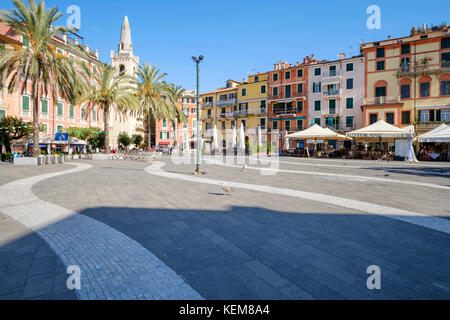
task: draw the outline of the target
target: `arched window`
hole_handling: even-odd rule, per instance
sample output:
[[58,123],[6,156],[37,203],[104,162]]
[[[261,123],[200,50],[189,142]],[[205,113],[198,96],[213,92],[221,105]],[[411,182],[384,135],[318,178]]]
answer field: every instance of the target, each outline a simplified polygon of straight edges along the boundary
[[420,97],[428,97],[430,96],[431,80],[432,80],[431,77],[424,75],[419,79],[420,93]]
[[400,91],[401,99],[409,99],[411,96],[411,79],[407,78],[403,78],[400,82]]
[[120,65],[119,69],[120,71],[120,75],[124,75],[125,73],[125,66],[124,65]]
[[92,121],[96,122],[97,120],[97,112],[96,108],[93,108],[92,111]]
[[387,90],[388,84],[387,82],[383,80],[379,80],[374,84],[375,96],[376,103],[385,103],[387,95]]

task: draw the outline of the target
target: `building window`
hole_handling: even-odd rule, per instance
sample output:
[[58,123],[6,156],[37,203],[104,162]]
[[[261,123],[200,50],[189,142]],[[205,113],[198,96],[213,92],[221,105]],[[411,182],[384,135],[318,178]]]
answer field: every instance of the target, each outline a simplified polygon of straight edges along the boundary
[[221,121],[221,126],[224,131],[226,128],[226,123],[224,120],[222,123]]
[[410,54],[410,44],[402,44],[401,49],[401,54],[404,55]]
[[450,109],[446,110],[441,110],[441,121],[444,122],[450,122]]
[[409,99],[410,97],[410,85],[408,84],[404,84],[406,85],[401,85],[401,98],[404,99]]
[[346,128],[353,128],[353,124],[354,118],[353,116],[349,116],[347,117],[346,118]]
[[267,86],[263,85],[261,87],[261,94],[265,94],[266,92],[266,87]]
[[273,96],[276,97],[278,96],[278,87],[274,87],[273,90]]
[[321,84],[320,82],[318,83],[313,83],[313,92],[316,93],[320,93],[321,91]]
[[354,82],[353,78],[349,78],[348,80],[347,78],[347,90],[350,90],[354,88]]
[[315,101],[315,109],[313,110],[317,111],[321,111],[321,102],[322,101],[319,100]]
[[297,72],[297,76],[298,78],[302,78],[303,76],[303,69],[298,69]]
[[259,81],[259,77],[257,76],[254,77],[254,82],[258,82]]
[[321,74],[321,68],[316,68],[315,71],[315,76],[320,76]]
[[450,81],[441,81],[441,95],[444,96],[449,96],[450,94]]
[[377,64],[377,71],[380,71],[385,70],[385,61],[378,61]]
[[387,113],[386,114],[386,122],[392,125],[394,125],[394,113],[390,112],[389,112]]
[[58,102],[57,105],[57,115],[59,116],[63,116],[63,104],[62,102]]
[[316,124],[320,126],[321,124],[321,118],[314,118],[314,124]]
[[430,82],[422,82],[424,83],[420,83],[420,96],[423,97],[429,97],[430,95]]
[[353,109],[354,105],[354,99],[352,98],[347,98],[346,101],[346,109]]
[[40,126],[40,132],[43,133],[47,133],[48,131],[48,125],[46,123],[42,123]]
[[346,70],[347,72],[354,71],[354,64],[352,63],[347,63],[346,66]]
[[245,88],[243,89],[242,90],[242,96],[245,97],[247,92]]
[[298,84],[297,87],[297,92],[300,93],[298,94],[303,93],[303,84]]
[[276,74],[273,74],[273,81],[278,81],[278,73],[274,73]]
[[441,66],[444,68],[450,68],[450,52],[445,52],[447,53],[442,53],[441,56]]
[[386,97],[387,88],[385,87],[376,87],[375,89],[375,93],[376,97]]
[[336,114],[336,101],[335,99],[331,99],[330,101],[329,99],[329,114],[334,114],[332,115]]
[[409,125],[411,122],[410,111],[402,111],[402,125]]
[[290,120],[286,120],[285,123],[285,130],[287,131],[291,131],[291,122]]
[[297,112],[303,112],[303,101],[297,101]]
[[385,49],[383,48],[377,48],[376,53],[376,58],[384,58],[385,56]]
[[86,119],[86,114],[87,116],[86,111],[86,110],[87,109],[83,108],[81,110],[81,121],[85,121]]
[[2,120],[6,115],[6,110],[1,110],[0,108],[0,120]]
[[41,102],[41,113],[46,114],[48,114],[48,100],[46,99],[42,99]]
[[266,101],[264,100],[263,99],[260,103],[260,105],[261,113],[265,113],[266,111]]
[[97,113],[95,107],[92,111],[92,121],[96,122],[97,120]]
[[292,72],[288,71],[286,72],[285,73],[285,79],[288,80],[291,78],[291,73]]
[[371,125],[377,122],[378,120],[378,113],[374,113],[370,114],[369,118],[370,124]]
[[163,128],[167,128],[167,119],[164,119],[162,125]]
[[422,122],[429,122],[429,111],[427,110],[422,110],[420,111],[419,112],[419,121]]
[[290,98],[291,96],[291,86],[289,85],[290,86],[285,86],[285,98]]
[[446,49],[450,48],[450,37],[446,37],[448,38],[442,38],[441,41],[441,49]]
[[274,130],[278,130],[278,121],[273,121],[273,128]]
[[23,96],[22,97],[22,110],[25,111],[29,111],[30,109],[30,97],[25,95]]
[[57,128],[57,133],[63,133],[64,129],[62,125],[58,125]]
[[303,131],[303,120],[297,120],[297,130],[301,131],[302,129]]

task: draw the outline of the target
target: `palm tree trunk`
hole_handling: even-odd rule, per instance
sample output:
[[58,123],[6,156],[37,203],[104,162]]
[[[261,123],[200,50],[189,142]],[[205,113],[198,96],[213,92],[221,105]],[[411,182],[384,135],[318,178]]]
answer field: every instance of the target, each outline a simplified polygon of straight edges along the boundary
[[35,84],[33,92],[33,97],[32,97],[34,101],[33,112],[33,157],[37,157],[40,156],[41,152],[40,147],[40,137],[39,116],[39,86],[38,79],[35,79]]
[[152,141],[151,136],[151,115],[152,114],[148,113],[147,118],[147,123],[148,139],[148,150],[151,150],[152,147],[151,142]]
[[105,118],[104,122],[105,138],[105,153],[108,154],[111,152],[110,147],[110,143],[109,122],[109,109],[104,109]]

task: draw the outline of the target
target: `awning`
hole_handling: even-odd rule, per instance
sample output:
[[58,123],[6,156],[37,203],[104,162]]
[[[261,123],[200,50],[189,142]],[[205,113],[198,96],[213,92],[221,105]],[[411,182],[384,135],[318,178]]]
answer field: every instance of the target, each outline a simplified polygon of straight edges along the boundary
[[445,126],[444,124],[439,127],[425,134],[418,137],[419,142],[442,143],[450,143],[450,126]]
[[323,128],[316,124],[314,126],[303,131],[292,134],[286,136],[286,139],[309,140],[348,140],[349,138],[343,135],[341,135],[333,131],[328,128]]
[[348,133],[347,134],[348,137],[357,138],[412,138],[415,136],[414,129],[410,127],[403,129],[396,127],[382,120],[381,120],[367,127]]

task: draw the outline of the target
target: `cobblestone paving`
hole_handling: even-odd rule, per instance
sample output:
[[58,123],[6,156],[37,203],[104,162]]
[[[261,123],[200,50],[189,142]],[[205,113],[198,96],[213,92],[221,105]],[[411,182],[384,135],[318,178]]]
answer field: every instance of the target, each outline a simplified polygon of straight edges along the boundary
[[[93,169],[74,175],[57,177],[37,184],[33,190],[40,198],[70,209],[108,225],[136,241],[154,254],[179,275],[204,298],[213,299],[442,299],[450,299],[450,273],[448,267],[450,259],[450,239],[448,234],[403,222],[363,213],[359,211],[301,199],[261,193],[249,190],[240,190],[229,197],[218,187],[142,174],[149,163],[119,162],[95,162]],[[286,187],[315,192],[321,183],[327,194],[338,195],[342,193],[358,200],[360,188],[365,188],[366,196],[364,200],[420,213],[425,201],[434,206],[433,214],[444,217],[449,208],[448,195],[438,190],[431,192],[418,187],[400,188],[388,184],[338,181],[333,185],[326,179],[279,174],[272,177],[262,177],[256,173],[237,169],[212,166],[204,166],[209,178]],[[370,291],[366,289],[367,267],[374,264],[379,265],[382,271],[382,291]],[[176,166],[167,161],[167,171],[189,175],[194,170],[192,165]],[[443,177],[419,177],[418,180],[430,183],[442,183]],[[380,201],[383,188],[391,197]],[[365,170],[364,174],[381,174],[374,170]],[[397,196],[407,196],[411,201],[400,199],[396,202]],[[72,194],[74,198],[68,199],[65,194]]]
[[[0,200],[4,213],[38,233],[60,257],[66,267],[73,265],[80,267],[82,278],[81,290],[75,291],[80,299],[201,299],[200,295],[189,287],[177,274],[142,246],[124,235],[102,223],[53,204],[38,199],[31,192],[31,186],[37,182],[61,175],[57,172],[19,180],[0,187]],[[78,173],[91,167],[81,164],[76,167],[61,174]],[[26,287],[21,295],[26,297]]]

